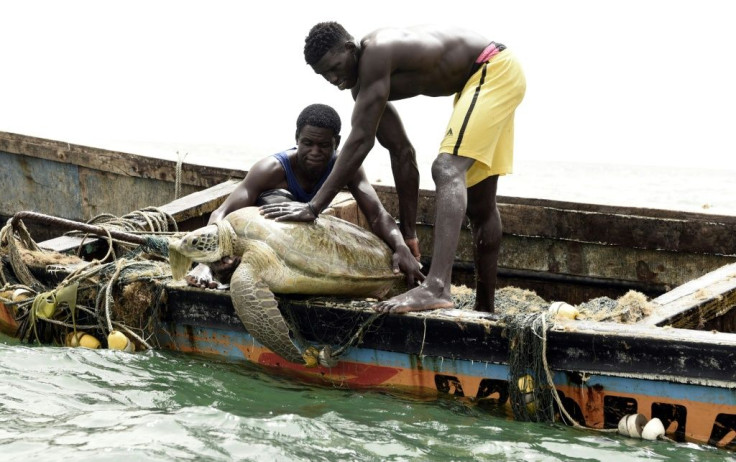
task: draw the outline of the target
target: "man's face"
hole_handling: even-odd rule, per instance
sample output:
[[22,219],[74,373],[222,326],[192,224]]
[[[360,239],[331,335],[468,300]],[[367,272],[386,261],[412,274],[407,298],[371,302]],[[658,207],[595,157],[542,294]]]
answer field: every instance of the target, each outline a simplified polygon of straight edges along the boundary
[[355,48],[352,44],[348,43],[347,45],[340,45],[327,52],[317,63],[312,66],[314,71],[324,77],[327,81],[336,86],[341,90],[353,88],[357,84],[358,64]]
[[316,179],[320,178],[324,172],[337,146],[336,139],[332,130],[325,128],[306,125],[302,129],[297,138],[297,158],[299,167],[311,178]]

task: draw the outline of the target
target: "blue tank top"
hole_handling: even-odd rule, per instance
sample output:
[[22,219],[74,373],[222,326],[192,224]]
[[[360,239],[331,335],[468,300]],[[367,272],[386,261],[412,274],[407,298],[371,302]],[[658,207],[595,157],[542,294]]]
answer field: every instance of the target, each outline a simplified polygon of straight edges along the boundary
[[284,170],[287,182],[288,189],[293,195],[297,201],[306,203],[310,201],[315,195],[333,169],[336,158],[336,154],[334,152],[328,164],[325,172],[315,186],[312,193],[306,193],[298,182],[290,164],[287,153],[291,150],[287,150],[273,155],[281,164]]

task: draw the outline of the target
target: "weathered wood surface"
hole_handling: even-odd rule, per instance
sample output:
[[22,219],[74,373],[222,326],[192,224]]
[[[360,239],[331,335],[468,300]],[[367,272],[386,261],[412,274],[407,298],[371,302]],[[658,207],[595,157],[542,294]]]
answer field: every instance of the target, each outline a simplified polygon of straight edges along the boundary
[[[736,363],[736,334],[670,329],[650,326],[580,321],[558,322],[548,331],[547,356],[551,368],[578,373],[610,373],[635,377],[648,377],[709,385],[714,381],[735,382],[736,372],[731,366]],[[463,310],[439,310],[430,312],[383,317],[362,336],[361,348],[442,357],[447,361],[458,359],[494,363],[507,363],[509,354],[507,327],[495,315]],[[336,299],[279,296],[279,305],[295,323],[297,329],[311,342],[337,345],[345,343],[354,332],[344,329],[345,325],[358,326],[374,312],[368,308],[355,308]],[[238,331],[245,330],[233,310],[231,300],[226,292],[196,290],[179,284],[167,285],[167,305],[162,322]]]
[[[190,221],[195,221],[187,228],[192,229],[203,225],[203,217],[207,216],[221,204],[238,184],[239,180],[230,180],[201,191],[196,192],[159,207],[159,210],[172,216],[182,230],[187,227],[182,225]],[[89,253],[93,247],[100,241],[93,237],[84,238],[73,236],[62,236],[41,242],[40,246],[44,249],[64,253],[78,248],[84,242]]]
[[[555,239],[628,247],[640,249],[736,256],[736,216],[715,215],[645,208],[611,206],[540,199],[519,198],[499,196],[497,200],[502,219],[504,234]],[[418,209],[418,223],[434,224],[434,191],[421,190]],[[376,189],[385,207],[393,216],[398,216],[398,199],[393,188],[376,184]]]
[[[67,142],[51,140],[4,132],[0,132],[0,151],[63,163],[127,176],[145,178],[173,183],[176,178],[176,162],[155,158],[67,143]],[[232,177],[244,177],[245,171],[182,163],[181,169],[180,184],[196,186],[200,189],[212,186]]]
[[697,279],[692,280],[652,300],[657,306],[655,312],[640,322],[645,325],[668,326],[691,329],[703,329],[709,321],[723,316],[732,311],[736,311],[736,262],[722,267]]
[[[499,257],[499,282],[504,283],[505,275],[510,275],[511,282],[517,282],[520,272],[540,280],[536,287],[552,282],[558,283],[566,279],[595,286],[616,285],[642,291],[655,296],[736,260],[736,217],[643,208],[610,206],[537,199],[498,197],[498,205],[502,218],[504,234]],[[433,247],[434,191],[420,191],[418,213],[420,246],[427,265]],[[463,265],[472,265],[472,245],[471,236],[466,226],[461,235],[455,261]],[[398,215],[398,199],[393,188],[379,185],[375,189],[390,214]],[[594,294],[595,290],[582,292],[572,303]],[[463,282],[472,283],[472,274]]]
[[[6,218],[21,210],[31,210],[78,221],[87,220],[101,213],[121,215],[150,206],[159,206],[174,200],[177,175],[177,162],[171,161],[8,133],[0,132],[0,161],[4,167],[0,171],[0,183],[8,186],[0,197],[0,215]],[[245,175],[244,171],[187,164],[182,164],[179,177],[182,196],[220,183],[230,178],[241,178]]]

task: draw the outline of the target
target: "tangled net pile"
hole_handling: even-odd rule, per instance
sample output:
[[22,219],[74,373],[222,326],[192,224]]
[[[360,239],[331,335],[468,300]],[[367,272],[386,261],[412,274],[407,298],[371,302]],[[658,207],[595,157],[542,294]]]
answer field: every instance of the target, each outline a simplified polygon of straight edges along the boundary
[[[17,336],[21,341],[63,345],[68,343],[69,333],[86,332],[103,341],[114,330],[122,331],[135,342],[138,348],[152,348],[155,341],[153,323],[165,295],[163,282],[172,278],[167,259],[169,242],[163,237],[178,234],[176,223],[172,216],[153,208],[147,208],[119,218],[108,214],[98,216],[86,223],[112,230],[120,230],[147,236],[144,245],[137,245],[107,237],[107,254],[101,260],[85,261],[78,257],[43,251],[33,240],[21,220],[14,229],[10,221],[0,232],[0,301],[15,311],[18,328]],[[52,288],[35,278],[29,268],[43,266],[52,274],[62,272],[68,274]]]
[[[506,328],[509,344],[509,398],[515,420],[542,422],[554,422],[557,410],[568,424],[581,427],[566,411],[554,386],[552,374],[546,360],[547,332],[554,325],[555,317],[547,311],[551,304],[533,292],[513,287],[506,287],[496,291],[496,307]],[[602,296],[574,306],[578,320],[606,321],[622,323],[635,323],[651,313],[653,306],[644,294],[634,291],[630,291],[616,300]]]

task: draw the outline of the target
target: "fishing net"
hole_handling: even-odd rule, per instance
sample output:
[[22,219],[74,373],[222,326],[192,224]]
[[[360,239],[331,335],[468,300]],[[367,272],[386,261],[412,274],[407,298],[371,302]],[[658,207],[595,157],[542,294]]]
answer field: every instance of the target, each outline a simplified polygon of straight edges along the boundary
[[[121,330],[140,346],[151,349],[154,339],[154,322],[165,296],[163,282],[172,278],[167,260],[168,242],[164,235],[173,235],[166,231],[173,218],[154,209],[145,209],[117,219],[105,214],[92,220],[105,229],[122,229],[139,233],[153,233],[137,240],[144,243],[138,245],[116,240],[117,251],[113,251],[113,239],[108,235],[108,253],[103,260],[84,261],[78,257],[43,251],[31,238],[21,220],[12,227],[10,222],[0,232],[0,275],[2,282],[0,301],[14,311],[17,328],[16,336],[22,341],[49,344],[66,344],[71,331],[77,339],[77,331],[83,331],[103,340],[112,330]],[[30,268],[44,268],[47,274],[66,274],[60,282],[41,282],[33,276]],[[48,217],[52,225],[55,217]]]
[[[352,348],[360,345],[364,337],[369,334],[379,334],[386,315],[382,313],[376,313],[373,309],[378,300],[370,298],[306,297],[294,298],[300,301],[299,305],[307,305],[310,309],[306,310],[306,321],[297,322],[296,314],[289,303],[280,303],[287,323],[291,326],[294,336],[303,343],[305,335],[321,346],[330,345],[332,358],[337,359],[346,353]],[[465,286],[452,286],[451,295],[456,308],[472,310],[475,304],[475,291]],[[319,310],[318,316],[314,310]],[[300,313],[305,313],[301,308]]]
[[[552,327],[555,318],[549,311],[550,303],[531,291],[512,287],[506,287],[496,291],[495,306],[506,329],[509,345],[508,368],[509,398],[514,418],[521,421],[550,422],[555,421],[555,412],[559,410],[567,423],[576,426],[580,426],[567,412],[562,405],[553,383],[553,377],[546,358],[547,332]],[[634,291],[630,291],[617,299],[606,297],[599,297],[575,306],[576,319],[625,323],[634,323],[651,313],[653,306],[644,294]]]
[[543,355],[545,348],[547,321],[545,317],[549,316],[545,311],[525,314],[506,315],[502,319],[505,324],[509,343],[509,357],[508,361],[509,373],[509,399],[515,420],[539,422],[554,422],[554,401],[552,393],[554,387],[548,376]]

